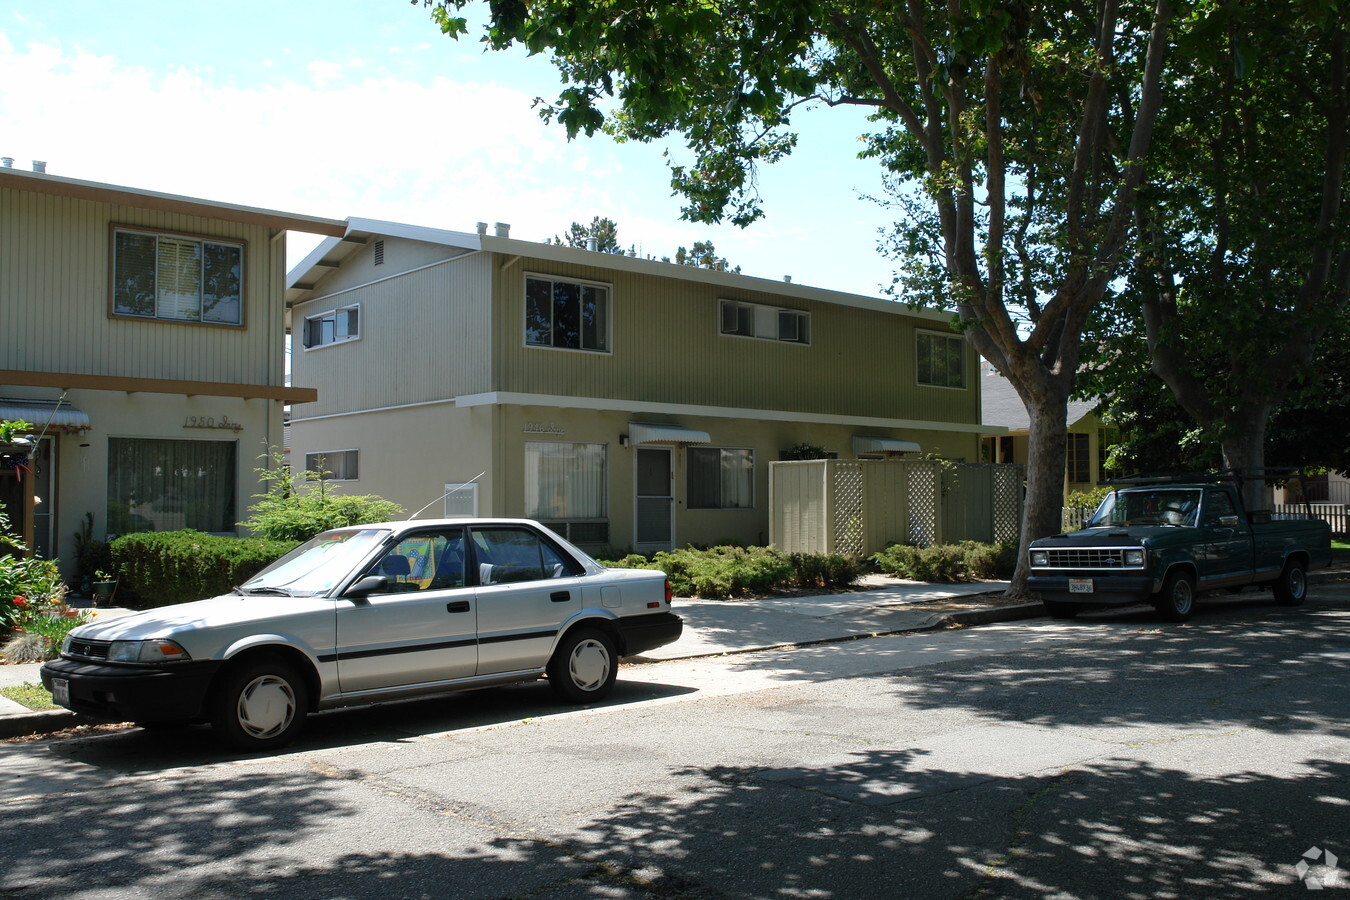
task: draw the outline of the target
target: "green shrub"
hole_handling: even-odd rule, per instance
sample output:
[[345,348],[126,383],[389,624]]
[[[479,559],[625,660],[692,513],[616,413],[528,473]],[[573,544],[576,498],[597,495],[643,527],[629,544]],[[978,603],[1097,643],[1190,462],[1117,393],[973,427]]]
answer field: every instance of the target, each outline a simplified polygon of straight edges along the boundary
[[226,593],[293,548],[296,542],[249,538],[220,537],[187,530],[174,532],[145,532],[122,536],[110,544],[116,574],[147,606],[161,606],[193,601]]
[[953,582],[977,579],[1005,579],[1011,576],[1016,562],[1016,546],[1011,544],[990,545],[970,541],[954,545],[939,545],[923,548],[899,544],[891,546],[873,556],[872,561],[884,572],[915,580],[933,582]]
[[8,518],[0,511],[0,631],[6,630],[34,615],[61,603],[65,590],[56,561],[24,556],[26,549],[22,539],[10,533]]
[[617,561],[603,561],[604,565],[614,568],[648,568],[666,571],[674,593],[680,596],[716,599],[769,593],[773,591],[795,588],[841,588],[853,583],[862,572],[862,563],[839,555],[804,554],[783,554],[772,548],[727,546],[702,549],[693,547],[658,553],[650,559],[637,554],[630,554]]
[[986,544],[970,541],[960,544],[963,551],[963,565],[966,572],[970,577],[980,580],[1006,580],[1011,578],[1016,566],[1017,556],[1017,547],[1015,543]]
[[337,493],[337,487],[317,473],[308,471],[302,473],[300,485],[280,454],[275,452],[268,456],[273,466],[256,469],[260,478],[269,485],[265,493],[254,495],[256,502],[250,508],[251,517],[239,523],[259,537],[280,541],[302,542],[324,531],[334,528],[392,520],[403,511],[399,505],[374,495],[343,496]]

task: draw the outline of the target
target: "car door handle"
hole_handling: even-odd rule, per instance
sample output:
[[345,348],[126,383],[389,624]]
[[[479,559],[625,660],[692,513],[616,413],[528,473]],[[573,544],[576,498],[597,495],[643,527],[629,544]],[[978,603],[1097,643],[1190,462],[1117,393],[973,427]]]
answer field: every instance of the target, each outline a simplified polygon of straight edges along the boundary
[[446,609],[448,613],[458,613],[470,611],[470,603],[466,600],[447,602]]
[[562,590],[564,591],[556,591],[550,594],[550,598],[552,602],[567,602],[571,599],[569,591]]

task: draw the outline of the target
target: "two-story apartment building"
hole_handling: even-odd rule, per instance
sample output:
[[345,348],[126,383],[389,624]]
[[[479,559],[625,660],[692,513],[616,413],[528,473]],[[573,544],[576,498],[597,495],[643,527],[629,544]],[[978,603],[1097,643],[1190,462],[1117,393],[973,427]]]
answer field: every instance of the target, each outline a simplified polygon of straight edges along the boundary
[[803,444],[842,458],[928,453],[974,461],[980,456],[980,402],[976,360],[945,314],[791,283],[513,239],[505,226],[465,233],[353,218],[344,237],[324,240],[289,276],[294,380],[320,389],[318,399],[291,407],[292,467],[327,472],[353,492],[378,494],[402,504],[410,515],[516,515],[541,519],[584,545],[651,551],[690,543],[767,542],[769,465]]
[[346,231],[344,222],[15,170],[0,167],[0,420],[32,422],[37,449],[20,471],[0,473],[0,493],[35,549],[45,556],[59,556],[69,577],[76,534],[92,516],[92,538],[133,531],[189,528],[233,534],[259,484],[254,470],[268,447],[281,447],[284,404],[314,399],[316,389],[286,387],[284,287],[287,230],[338,236]]

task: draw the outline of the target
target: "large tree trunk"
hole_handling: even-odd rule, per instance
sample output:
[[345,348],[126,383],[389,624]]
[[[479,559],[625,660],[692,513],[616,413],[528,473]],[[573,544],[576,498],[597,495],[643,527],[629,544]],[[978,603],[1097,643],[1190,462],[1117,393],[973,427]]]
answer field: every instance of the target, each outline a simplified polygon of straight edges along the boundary
[[1027,470],[1027,484],[1017,564],[1008,595],[1019,598],[1030,596],[1025,582],[1029,574],[1028,544],[1031,540],[1060,532],[1062,528],[1063,501],[1066,455],[1067,409],[1067,394],[1043,385],[1038,389],[1018,389],[1029,414],[1030,425]]
[[1221,440],[1224,468],[1237,471],[1241,479],[1240,488],[1244,505],[1248,510],[1267,509],[1264,472],[1265,461],[1264,450],[1265,439],[1270,412],[1270,405],[1259,405],[1254,407],[1246,407],[1228,421],[1227,435]]

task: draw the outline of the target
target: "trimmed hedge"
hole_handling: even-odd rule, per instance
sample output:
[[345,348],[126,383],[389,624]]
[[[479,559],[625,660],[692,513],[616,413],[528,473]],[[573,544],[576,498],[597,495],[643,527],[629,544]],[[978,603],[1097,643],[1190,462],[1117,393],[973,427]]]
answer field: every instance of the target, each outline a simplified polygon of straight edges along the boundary
[[650,559],[638,554],[631,554],[620,560],[602,563],[613,568],[642,568],[663,570],[669,578],[674,593],[679,596],[713,599],[768,593],[777,590],[800,588],[836,589],[851,585],[863,572],[863,563],[838,555],[808,554],[784,554],[772,548],[722,546],[706,549],[685,548],[656,554]]
[[1015,544],[985,544],[968,541],[950,545],[936,545],[924,548],[900,544],[892,545],[870,558],[882,572],[918,581],[951,583],[959,581],[1009,579],[1015,569],[1017,548]]
[[110,544],[114,570],[120,582],[119,590],[128,589],[138,597],[142,607],[164,606],[204,599],[226,593],[296,546],[296,542],[214,536],[190,530],[173,532],[147,532],[124,535]]

